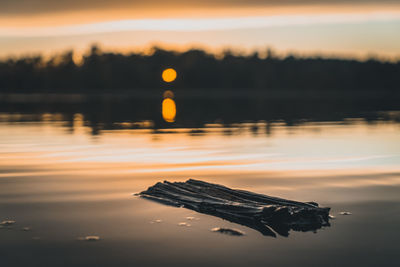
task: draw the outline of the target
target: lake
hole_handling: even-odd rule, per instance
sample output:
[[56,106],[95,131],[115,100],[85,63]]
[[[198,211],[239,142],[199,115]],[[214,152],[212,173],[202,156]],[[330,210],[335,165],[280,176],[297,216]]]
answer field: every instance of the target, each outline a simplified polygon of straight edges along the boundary
[[[62,113],[29,114],[1,113],[0,118],[0,221],[13,220],[15,224],[3,225],[0,229],[0,260],[3,266],[356,266],[399,266],[400,186],[400,125],[398,120],[370,120],[355,117],[338,120],[305,121],[293,124],[277,120],[227,123],[209,122],[199,127],[165,127],[154,129],[151,121],[115,121],[112,127],[94,127],[83,114],[77,113],[66,118]],[[288,237],[267,237],[250,228],[186,209],[165,206],[133,195],[160,181],[186,181],[188,177],[274,196],[302,201],[314,201],[325,207],[331,207],[331,225],[314,232],[301,232],[291,231]],[[244,232],[245,236],[232,236],[210,231],[215,227],[235,228]],[[99,240],[81,240],[88,236],[97,236]],[[352,215],[339,215],[346,210]],[[398,111],[390,113],[398,118]]]

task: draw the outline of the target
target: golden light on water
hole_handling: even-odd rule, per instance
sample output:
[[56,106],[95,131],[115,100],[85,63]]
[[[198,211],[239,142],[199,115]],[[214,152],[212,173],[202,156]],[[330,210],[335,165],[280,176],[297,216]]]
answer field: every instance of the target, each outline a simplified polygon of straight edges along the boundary
[[162,103],[162,113],[163,119],[167,122],[173,122],[175,121],[176,113],[176,105],[174,100],[170,98],[165,98]]
[[172,82],[176,79],[177,75],[177,72],[172,68],[168,68],[163,71],[162,76],[163,81],[167,82],[170,83],[168,82]]
[[163,94],[163,98],[172,98],[170,99],[174,98],[174,93],[170,90],[166,90]]

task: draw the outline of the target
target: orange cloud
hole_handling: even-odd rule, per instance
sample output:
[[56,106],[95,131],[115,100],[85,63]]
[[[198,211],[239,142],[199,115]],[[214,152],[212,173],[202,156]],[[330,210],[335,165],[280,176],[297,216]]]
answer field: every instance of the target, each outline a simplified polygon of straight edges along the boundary
[[65,1],[39,0],[22,1],[16,0],[3,0],[0,4],[0,25],[10,27],[70,25],[117,20],[151,18],[196,18],[257,16],[326,13],[360,13],[396,11],[400,11],[400,2],[389,0],[382,1],[364,0],[351,1],[337,0],[320,1],[310,0],[297,1],[291,0],[249,0],[245,1],[217,0],[187,1],[181,0],[163,1],[165,0],[131,1],[124,0],[110,1],[97,0],[79,1],[75,0]]

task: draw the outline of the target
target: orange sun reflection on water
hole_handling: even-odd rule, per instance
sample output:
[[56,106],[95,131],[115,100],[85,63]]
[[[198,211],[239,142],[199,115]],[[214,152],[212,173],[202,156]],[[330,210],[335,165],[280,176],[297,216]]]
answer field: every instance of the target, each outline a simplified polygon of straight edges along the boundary
[[176,113],[176,105],[174,100],[170,98],[165,98],[162,103],[162,113],[163,119],[167,122],[173,122],[175,121]]
[[170,99],[174,98],[174,93],[170,90],[166,90],[163,94],[163,98],[172,98]]

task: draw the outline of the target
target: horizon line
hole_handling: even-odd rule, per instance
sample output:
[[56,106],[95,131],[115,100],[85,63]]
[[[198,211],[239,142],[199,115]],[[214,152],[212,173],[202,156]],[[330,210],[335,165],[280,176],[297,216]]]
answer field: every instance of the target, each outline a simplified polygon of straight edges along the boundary
[[249,57],[256,54],[259,59],[263,60],[268,58],[268,52],[271,52],[272,58],[282,60],[289,57],[293,57],[296,59],[312,59],[335,60],[355,61],[364,62],[371,60],[386,63],[396,64],[400,63],[400,54],[396,56],[390,57],[371,52],[362,56],[352,55],[349,53],[339,53],[313,52],[289,51],[284,52],[266,44],[261,51],[261,48],[248,49],[244,49],[237,46],[230,47],[210,48],[204,45],[190,45],[178,46],[159,43],[149,44],[142,48],[134,47],[123,49],[111,49],[101,45],[99,42],[92,42],[84,52],[78,49],[64,49],[52,54],[47,54],[42,52],[34,53],[34,52],[17,55],[8,55],[0,56],[0,63],[10,60],[18,60],[39,57],[46,61],[59,57],[68,53],[72,53],[75,64],[80,64],[84,57],[90,55],[92,47],[99,48],[100,55],[109,54],[117,54],[126,56],[135,55],[152,56],[156,50],[160,50],[169,52],[182,54],[191,51],[201,51],[214,57],[218,60],[222,59],[227,53],[237,57]]

